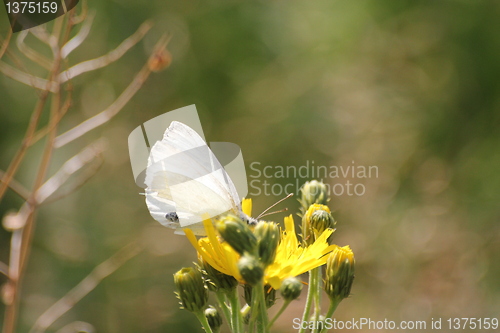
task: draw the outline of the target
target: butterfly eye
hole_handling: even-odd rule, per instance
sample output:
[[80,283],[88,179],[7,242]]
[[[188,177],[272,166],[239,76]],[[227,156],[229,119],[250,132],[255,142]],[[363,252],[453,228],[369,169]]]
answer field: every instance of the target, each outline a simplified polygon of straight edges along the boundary
[[173,222],[178,223],[179,221],[179,220],[178,216],[176,212],[170,212],[166,214],[165,217],[168,222]]

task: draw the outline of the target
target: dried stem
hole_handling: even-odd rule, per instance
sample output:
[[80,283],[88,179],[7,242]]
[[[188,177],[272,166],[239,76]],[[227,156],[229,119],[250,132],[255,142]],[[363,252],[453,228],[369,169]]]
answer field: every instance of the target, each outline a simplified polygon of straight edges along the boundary
[[79,32],[63,46],[61,50],[61,54],[62,58],[65,58],[74,50],[86,39],[89,33],[95,16],[95,12],[93,10],[86,18]]
[[140,41],[153,25],[149,22],[144,22],[135,33],[125,40],[115,49],[103,56],[90,60],[82,62],[61,73],[59,77],[60,82],[63,83],[83,73],[101,68],[106,66],[122,57],[128,50]]
[[63,297],[56,302],[39,317],[29,332],[32,333],[42,333],[54,323],[59,318],[91,291],[105,278],[115,271],[126,262],[138,254],[143,249],[135,243],[131,243],[123,248],[113,256],[97,266],[93,271]]
[[29,31],[25,30],[19,33],[16,43],[20,51],[28,58],[39,65],[48,70],[52,70],[52,62],[47,58],[34,50],[25,44],[24,41]]
[[83,332],[90,333],[94,333],[95,331],[95,327],[90,324],[86,322],[79,321],[75,321],[65,326],[57,331],[55,332],[58,333],[79,333]]
[[[94,15],[87,15],[86,1],[79,17],[74,17],[74,9],[64,16],[54,20],[51,34],[42,26],[30,30],[33,35],[51,48],[54,59],[47,59],[24,43],[28,32],[22,32],[16,41],[21,52],[29,59],[49,70],[46,80],[27,73],[21,61],[11,54],[8,49],[12,33],[1,43],[0,58],[7,52],[20,70],[0,60],[0,72],[14,79],[37,89],[38,98],[21,145],[5,172],[0,172],[0,202],[9,187],[26,200],[17,213],[10,213],[4,217],[3,223],[5,228],[12,232],[9,265],[0,262],[0,272],[8,276],[6,304],[3,328],[3,333],[14,333],[16,325],[21,282],[26,268],[35,228],[37,208],[44,202],[56,200],[72,192],[84,184],[97,169],[87,168],[91,173],[78,178],[61,193],[56,193],[68,180],[73,174],[99,157],[105,146],[103,140],[98,140],[64,163],[60,169],[49,179],[45,181],[54,150],[109,120],[118,113],[143,84],[153,69],[148,65],[150,61],[142,68],[130,84],[112,105],[99,114],[58,137],[57,132],[59,123],[71,106],[71,79],[80,74],[106,66],[122,57],[129,49],[140,41],[151,27],[149,22],[143,23],[134,34],[122,42],[118,47],[102,57],[80,63],[62,72],[63,67],[67,68],[66,57],[83,42],[88,36]],[[90,291],[104,278],[126,261],[138,253],[138,247],[134,245],[127,247],[99,266],[77,286],[44,313],[37,321],[32,330],[36,332],[43,331]],[[32,190],[28,191],[22,185],[15,181],[14,177],[27,152],[28,148],[43,137],[47,138]],[[37,131],[42,113],[51,95],[49,122],[47,126]],[[79,32],[70,40],[70,32],[73,25],[84,21]],[[65,101],[62,103],[62,83],[66,83],[67,91]],[[76,330],[79,325],[67,326],[60,332]],[[164,40],[160,40],[161,47],[165,48],[166,44]]]
[[9,30],[8,34],[6,39],[2,41],[0,36],[0,41],[1,45],[0,50],[0,59],[2,58],[9,45],[10,41],[11,38],[13,33],[12,30]]
[[91,162],[105,150],[106,144],[104,139],[100,139],[88,146],[79,153],[65,162],[61,168],[49,179],[41,186],[37,192],[35,197],[37,206],[41,204],[66,182],[70,177],[73,174],[82,168],[87,164]]
[[[24,186],[14,179],[12,179],[8,185],[11,189],[25,200],[27,200],[30,194],[29,190],[24,187]],[[5,172],[1,170],[0,171],[0,183],[3,182],[3,178],[5,174]]]
[[[130,84],[122,93],[108,108],[66,132],[60,135],[56,138],[55,145],[57,148],[61,147],[85,134],[90,131],[100,126],[108,121],[121,111],[121,110],[143,85],[152,71],[148,61]],[[165,38],[161,38],[155,47],[156,52],[155,52],[149,57],[151,58],[155,57],[159,49],[164,49],[169,41]]]
[[9,275],[8,270],[9,272],[9,268],[8,265],[2,262],[0,262],[0,273],[8,277]]

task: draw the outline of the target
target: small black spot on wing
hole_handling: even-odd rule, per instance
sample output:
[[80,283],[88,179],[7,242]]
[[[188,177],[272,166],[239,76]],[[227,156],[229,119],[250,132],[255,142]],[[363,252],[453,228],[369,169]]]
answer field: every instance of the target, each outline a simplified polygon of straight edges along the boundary
[[179,221],[178,214],[177,216],[176,212],[170,212],[166,214],[165,217],[168,222],[178,223]]

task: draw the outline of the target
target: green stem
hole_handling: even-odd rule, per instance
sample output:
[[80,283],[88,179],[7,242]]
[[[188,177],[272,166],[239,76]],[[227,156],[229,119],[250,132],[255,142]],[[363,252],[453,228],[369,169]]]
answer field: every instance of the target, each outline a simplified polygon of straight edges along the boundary
[[[317,279],[316,278],[315,269],[314,269],[310,271],[309,272],[309,285],[307,297],[303,315],[302,319],[302,323],[303,322],[309,321],[309,318],[312,305],[316,297],[315,294],[316,294],[318,290],[316,286]],[[305,333],[306,329],[307,328],[301,327],[301,328],[298,333]]]
[[[315,323],[318,323],[320,318],[321,308],[321,281],[322,283],[321,274],[321,267],[318,267],[313,269],[311,273],[314,275],[315,282],[314,299],[314,314],[313,316]],[[318,333],[319,331],[317,327],[313,332]],[[316,326],[319,327],[319,325]]]
[[[261,282],[252,288],[252,312],[255,311],[257,320],[257,333],[268,333],[268,319],[267,310],[265,302],[264,286],[262,282]],[[253,317],[254,313],[252,313]]]
[[243,333],[243,322],[240,310],[240,305],[238,292],[237,288],[233,288],[232,290],[227,293],[227,298],[229,299],[231,307],[232,319],[231,318],[233,333]]
[[219,290],[215,292],[217,300],[227,322],[231,328],[231,330],[234,330],[231,313],[225,301],[226,301],[226,297],[223,291]]
[[282,306],[278,312],[274,317],[269,324],[269,329],[271,328],[274,323],[285,310],[291,302],[291,300],[288,300],[284,302]]
[[[329,308],[327,313],[325,319],[327,318],[331,318],[332,317],[334,312],[339,304],[340,304],[340,300],[333,299],[335,300],[331,300]],[[320,331],[320,333],[327,332],[327,330],[328,329],[324,328]]]
[[203,311],[197,311],[199,312],[194,312],[195,315],[202,325],[206,333],[213,333],[213,332]]

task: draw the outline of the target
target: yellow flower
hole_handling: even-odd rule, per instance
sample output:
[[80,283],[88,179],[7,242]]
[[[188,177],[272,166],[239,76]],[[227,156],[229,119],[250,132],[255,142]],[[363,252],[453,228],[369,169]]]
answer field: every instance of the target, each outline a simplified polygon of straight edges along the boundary
[[[278,246],[275,260],[265,269],[264,284],[270,284],[275,290],[279,289],[283,280],[290,277],[294,277],[325,264],[327,260],[327,255],[336,248],[336,245],[329,245],[327,241],[328,237],[333,233],[333,229],[327,229],[310,245],[305,247],[300,244],[296,235],[293,217],[291,215],[284,218],[285,230],[281,231],[280,241]],[[233,276],[238,280],[242,282],[243,280],[237,268],[237,263],[240,257],[238,253],[232,249],[229,245],[218,237],[212,222],[206,219],[203,223],[207,236],[198,240],[190,229],[184,229],[187,237],[200,256],[214,268],[225,274]],[[244,213],[250,216],[252,203],[250,199],[244,199],[242,203],[242,209]]]

